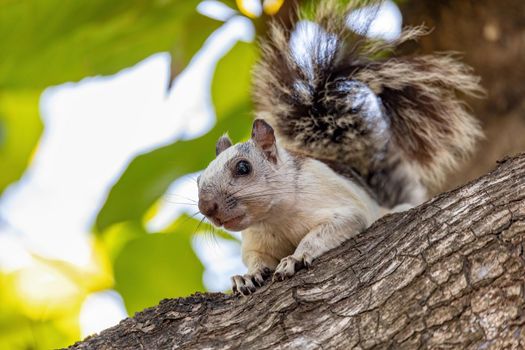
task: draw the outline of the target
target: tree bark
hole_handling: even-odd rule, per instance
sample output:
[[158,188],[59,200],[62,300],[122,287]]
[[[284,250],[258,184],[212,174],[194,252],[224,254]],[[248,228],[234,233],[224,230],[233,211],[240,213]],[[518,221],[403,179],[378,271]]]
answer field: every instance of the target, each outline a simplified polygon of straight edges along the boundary
[[468,104],[473,108],[473,114],[479,118],[482,124],[486,137],[480,144],[474,157],[459,171],[448,179],[445,189],[450,189],[482,175],[491,169],[495,161],[507,155],[525,151],[525,70],[523,66],[525,59],[525,8],[523,0],[411,0],[402,2],[401,9],[405,25],[424,25],[433,29],[431,33],[418,40],[419,53],[433,53],[437,51],[450,51],[460,53],[463,61],[474,67],[474,73],[481,76],[481,83],[487,92],[487,99],[469,99]]
[[525,153],[502,161],[496,170],[463,187],[441,195],[410,211],[384,217],[363,233],[315,261],[312,269],[301,271],[288,281],[271,283],[249,297],[226,295],[221,293],[198,294],[185,298],[163,300],[157,307],[145,310],[113,327],[74,345],[70,349],[290,349],[374,349],[395,348],[482,349],[525,348]]

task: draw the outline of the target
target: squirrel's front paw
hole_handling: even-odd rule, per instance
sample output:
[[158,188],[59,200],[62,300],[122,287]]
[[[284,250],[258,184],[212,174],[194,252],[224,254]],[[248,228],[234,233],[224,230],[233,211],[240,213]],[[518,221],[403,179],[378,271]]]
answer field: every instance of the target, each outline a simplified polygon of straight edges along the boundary
[[311,264],[313,259],[309,257],[305,256],[299,259],[291,255],[282,259],[277,267],[275,272],[273,276],[273,280],[281,281],[288,277],[292,276],[298,271],[303,268],[309,268]]
[[268,268],[264,268],[258,270],[251,274],[239,275],[231,276],[232,288],[233,293],[240,293],[243,295],[248,295],[256,291],[257,287],[261,287],[264,283],[264,280],[271,274],[271,270]]

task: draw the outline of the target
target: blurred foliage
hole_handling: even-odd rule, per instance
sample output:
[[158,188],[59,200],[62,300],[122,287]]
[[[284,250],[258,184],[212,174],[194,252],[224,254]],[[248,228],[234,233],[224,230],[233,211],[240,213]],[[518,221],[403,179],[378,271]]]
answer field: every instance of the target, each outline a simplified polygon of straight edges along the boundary
[[[211,95],[218,122],[207,134],[195,139],[178,141],[136,157],[114,185],[96,219],[92,241],[91,265],[82,267],[33,255],[34,262],[29,268],[0,273],[0,349],[46,349],[69,345],[80,338],[79,319],[80,308],[86,297],[94,292],[113,288],[120,293],[129,314],[158,303],[162,298],[184,296],[204,289],[202,278],[204,267],[191,247],[194,236],[207,232],[225,239],[235,239],[227,233],[208,227],[197,219],[183,215],[161,232],[148,232],[144,224],[156,211],[169,185],[182,176],[201,170],[214,156],[214,142],[226,130],[234,140],[247,138],[251,122],[250,72],[258,54],[256,44],[239,42],[218,62],[211,86]],[[8,0],[0,3],[0,193],[11,183],[21,177],[36,151],[42,128],[38,110],[41,92],[49,86],[82,79],[89,76],[114,74],[158,52],[169,52],[171,56],[171,71],[166,80],[170,82],[185,68],[207,39],[223,23],[199,14],[196,8],[201,0],[116,0],[112,1]],[[249,17],[258,30],[265,27],[264,23],[282,7],[284,0],[262,0],[264,15],[258,17],[240,0],[222,0],[223,4],[235,10],[237,16]]]
[[[97,219],[97,226],[100,231],[117,222],[129,220],[141,221],[148,208],[165,193],[169,185],[178,178],[186,174],[195,172],[204,168],[214,157],[213,146],[218,138],[226,131],[235,139],[239,139],[247,134],[251,121],[251,106],[249,97],[250,85],[250,70],[256,58],[255,48],[253,44],[239,42],[218,64],[212,82],[212,97],[218,121],[217,125],[208,133],[196,139],[185,141],[177,141],[172,144],[139,156],[132,162],[109,194],[108,198]],[[235,84],[231,82],[235,75]]]
[[45,349],[56,348],[70,344],[79,339],[80,335],[79,322],[79,314],[82,303],[87,295],[93,291],[106,289],[112,286],[112,276],[100,261],[94,261],[92,266],[79,268],[69,263],[34,256],[36,263],[27,268],[7,273],[0,271],[0,349]]
[[[116,282],[115,289],[122,294],[128,312],[132,314],[145,308],[157,304],[160,300],[169,296],[183,296],[188,295],[198,290],[204,290],[202,283],[203,266],[193,251],[191,244],[191,236],[179,234],[168,235],[156,234],[145,235],[126,243],[115,261],[114,269]],[[140,289],[136,286],[148,286]]]
[[0,51],[2,55],[0,69],[0,89],[23,88],[42,89],[48,86],[70,81],[77,81],[87,76],[103,74],[113,74],[140,61],[156,52],[165,51],[173,51],[181,61],[181,70],[201,46],[205,39],[219,26],[219,22],[201,15],[195,10],[200,0],[153,1],[131,0],[97,0],[64,2],[60,0],[32,1],[27,0],[5,1],[0,3]]
[[39,138],[42,129],[42,125],[38,111],[39,91],[35,90],[2,90],[0,87],[0,164],[2,164],[2,169],[0,172],[0,195],[7,185],[16,180],[22,175],[29,162]]

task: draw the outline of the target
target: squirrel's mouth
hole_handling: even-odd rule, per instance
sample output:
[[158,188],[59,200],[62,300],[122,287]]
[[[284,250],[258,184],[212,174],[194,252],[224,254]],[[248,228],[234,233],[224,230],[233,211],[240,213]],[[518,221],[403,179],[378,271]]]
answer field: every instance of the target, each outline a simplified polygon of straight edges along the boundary
[[238,226],[246,216],[247,215],[244,214],[240,215],[222,222],[222,226],[227,229],[232,230],[238,230]]

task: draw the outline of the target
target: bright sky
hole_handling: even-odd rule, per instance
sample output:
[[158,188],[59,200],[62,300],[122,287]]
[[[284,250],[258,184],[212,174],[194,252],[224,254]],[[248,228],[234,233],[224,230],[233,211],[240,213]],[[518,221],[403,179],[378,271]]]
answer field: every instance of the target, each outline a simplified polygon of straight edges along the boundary
[[[216,61],[238,40],[252,40],[253,32],[250,22],[239,17],[231,20],[214,34],[189,67],[177,80],[170,93],[166,93],[169,62],[169,55],[162,52],[112,76],[87,78],[77,83],[69,83],[47,89],[41,99],[41,112],[45,128],[35,159],[21,180],[9,188],[0,200],[0,234],[0,269],[10,271],[29,266],[34,263],[27,251],[33,251],[47,257],[66,260],[80,266],[88,264],[90,260],[89,233],[95,217],[112,185],[136,155],[169,143],[178,138],[191,138],[203,133],[213,125],[214,117],[209,95],[210,78]],[[239,245],[219,239],[214,243],[206,242],[199,238],[194,241],[194,248],[206,267],[204,281],[208,290],[223,290],[229,288],[229,276],[246,271],[241,263]],[[87,335],[115,324],[126,315],[121,297],[113,290],[93,294],[85,301],[81,315],[82,334]],[[197,199],[196,183],[183,178],[173,184],[168,191],[168,195],[157,216],[147,225],[153,232],[168,224],[183,211],[193,211],[169,200],[174,193]],[[400,26],[399,12],[393,3],[388,2],[386,12],[380,14],[382,21],[376,20],[376,32],[398,33]],[[213,1],[207,1],[201,10],[218,18],[225,18],[229,13]]]

